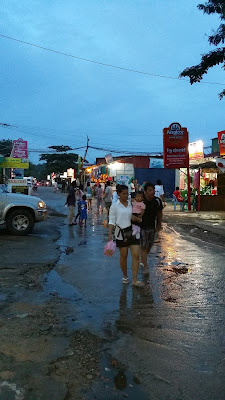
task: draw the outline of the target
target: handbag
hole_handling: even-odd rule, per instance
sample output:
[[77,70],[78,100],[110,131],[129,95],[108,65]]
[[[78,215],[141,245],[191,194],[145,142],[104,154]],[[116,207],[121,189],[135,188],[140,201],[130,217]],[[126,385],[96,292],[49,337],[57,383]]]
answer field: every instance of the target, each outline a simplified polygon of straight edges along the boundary
[[128,227],[123,229],[119,227],[121,235],[122,235],[124,241],[126,242],[132,240],[134,237],[132,231],[132,226],[130,226]]

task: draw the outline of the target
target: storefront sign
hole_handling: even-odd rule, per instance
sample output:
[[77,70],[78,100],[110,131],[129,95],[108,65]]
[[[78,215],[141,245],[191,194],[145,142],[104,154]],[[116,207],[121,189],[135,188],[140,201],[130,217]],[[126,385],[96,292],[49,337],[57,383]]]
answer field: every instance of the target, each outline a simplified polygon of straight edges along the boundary
[[68,169],[67,170],[67,178],[71,178],[74,179],[74,171],[75,173],[74,169],[70,168]]
[[188,140],[188,133],[187,128],[181,127],[180,123],[173,123],[167,128],[163,128],[163,135],[164,157],[164,167],[167,168],[179,169],[180,168],[187,168],[189,164]]
[[219,143],[220,155],[225,155],[225,131],[221,131],[219,132],[218,133],[218,141]]
[[189,143],[189,156],[190,160],[196,160],[204,158],[203,143],[203,141],[201,140],[198,141]]
[[158,158],[150,157],[149,166],[149,168],[163,168],[163,159],[161,158],[162,159]]
[[20,138],[21,139],[15,140],[13,141],[13,145],[11,155],[12,158],[28,158],[28,153],[27,142]]
[[29,160],[26,158],[15,158],[9,157],[11,158],[4,158],[3,162],[0,165],[1,168],[14,168],[29,169]]
[[111,153],[109,153],[105,155],[105,159],[107,164],[114,162],[113,161],[113,157]]

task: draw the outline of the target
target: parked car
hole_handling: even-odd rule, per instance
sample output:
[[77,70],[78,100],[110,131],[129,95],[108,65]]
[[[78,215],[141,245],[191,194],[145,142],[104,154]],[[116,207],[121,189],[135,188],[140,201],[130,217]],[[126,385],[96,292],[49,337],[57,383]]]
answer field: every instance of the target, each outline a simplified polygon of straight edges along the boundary
[[45,220],[47,213],[47,208],[45,203],[39,198],[33,196],[11,193],[7,192],[5,189],[0,187],[0,224],[6,224],[8,230],[11,234],[23,236],[29,234],[33,229],[35,222],[39,222]]

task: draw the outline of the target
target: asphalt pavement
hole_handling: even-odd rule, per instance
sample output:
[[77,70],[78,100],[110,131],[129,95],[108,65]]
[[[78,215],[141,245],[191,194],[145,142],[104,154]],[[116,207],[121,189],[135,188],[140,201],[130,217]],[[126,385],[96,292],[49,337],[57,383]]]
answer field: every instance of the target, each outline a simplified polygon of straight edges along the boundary
[[[32,294],[23,291],[23,303],[46,303],[51,297],[51,303],[54,307],[55,316],[59,321],[59,329],[63,326],[64,332],[56,332],[56,338],[60,337],[60,344],[53,341],[53,347],[58,346],[58,355],[47,348],[48,360],[54,368],[47,375],[52,379],[45,382],[54,395],[51,383],[55,383],[55,399],[118,400],[123,398],[149,400],[225,400],[225,382],[224,377],[225,359],[224,340],[225,316],[224,284],[225,274],[224,260],[225,252],[224,242],[206,241],[201,237],[196,237],[190,234],[195,218],[186,231],[177,228],[178,220],[185,225],[178,215],[167,208],[162,231],[157,238],[149,257],[150,276],[143,289],[122,285],[118,251],[111,257],[104,256],[103,250],[107,240],[107,230],[102,226],[106,215],[98,213],[94,202],[93,211],[89,212],[87,228],[78,226],[68,227],[65,204],[66,194],[54,193],[52,188],[38,188],[38,195],[48,203],[52,220],[36,227],[33,234],[25,239],[26,243],[35,236],[43,235],[45,225],[54,230],[54,223],[58,239],[53,235],[51,240],[56,252],[52,251],[55,257],[54,266],[47,271],[39,283],[38,289],[34,287]],[[78,364],[77,357],[68,367],[66,374],[58,368],[68,361],[62,355],[71,336],[80,334],[75,342],[70,341],[70,348],[75,343],[72,353],[81,352],[82,358]],[[44,390],[29,395],[23,380],[21,399],[36,400],[42,399],[49,400]],[[8,292],[3,287],[0,297],[4,306],[5,294],[11,293],[12,302],[12,289],[7,287]],[[71,382],[76,381],[76,377],[82,387],[81,398],[76,393],[78,382],[74,387]],[[39,375],[42,383],[44,372],[39,367]],[[89,361],[84,371],[83,363],[87,357]],[[88,357],[84,352],[88,345],[93,349],[88,350]],[[76,376],[70,374],[72,369],[76,370]],[[141,268],[138,279],[143,279]],[[18,302],[19,292],[15,289]],[[8,397],[3,400],[13,399],[17,397]],[[11,315],[7,308],[6,315]],[[94,348],[97,350],[90,356]],[[38,258],[42,259],[41,251]],[[38,352],[34,349],[32,355]],[[85,378],[88,383],[81,381]],[[47,238],[46,245],[50,245]]]

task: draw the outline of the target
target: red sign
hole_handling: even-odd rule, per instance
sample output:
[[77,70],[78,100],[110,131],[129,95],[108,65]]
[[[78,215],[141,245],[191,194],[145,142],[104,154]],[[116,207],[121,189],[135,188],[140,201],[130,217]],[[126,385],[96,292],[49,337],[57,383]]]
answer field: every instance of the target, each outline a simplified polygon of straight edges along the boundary
[[20,139],[16,140],[13,141],[13,146],[11,154],[12,159],[13,158],[23,158],[27,159],[28,158],[28,154],[27,141],[23,141],[20,137]]
[[225,155],[225,131],[221,131],[219,132],[218,133],[218,141],[219,143],[220,155]]
[[180,168],[187,168],[189,164],[188,137],[188,133],[187,128],[183,128],[179,123],[173,123],[167,128],[163,128],[163,136],[164,158],[164,167],[167,168],[179,169]]

